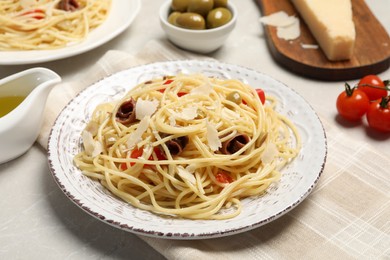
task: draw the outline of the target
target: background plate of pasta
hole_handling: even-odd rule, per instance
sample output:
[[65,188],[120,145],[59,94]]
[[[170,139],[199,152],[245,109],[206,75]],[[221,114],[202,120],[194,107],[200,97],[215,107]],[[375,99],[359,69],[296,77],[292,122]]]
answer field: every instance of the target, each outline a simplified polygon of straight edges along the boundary
[[132,22],[140,10],[141,0],[1,0],[0,5],[0,65],[13,65],[45,62],[65,58],[86,52],[103,44],[115,37],[125,30]]
[[276,219],[292,209],[308,196],[315,186],[322,172],[326,159],[327,149],[325,132],[319,118],[307,102],[297,93],[277,80],[256,71],[235,65],[207,61],[186,60],[154,63],[128,69],[110,76],[90,86],[73,99],[59,115],[51,131],[48,146],[48,156],[50,168],[55,180],[63,192],[76,204],[85,211],[100,220],[115,227],[138,234],[163,238],[182,239],[199,239],[226,236],[256,228]]

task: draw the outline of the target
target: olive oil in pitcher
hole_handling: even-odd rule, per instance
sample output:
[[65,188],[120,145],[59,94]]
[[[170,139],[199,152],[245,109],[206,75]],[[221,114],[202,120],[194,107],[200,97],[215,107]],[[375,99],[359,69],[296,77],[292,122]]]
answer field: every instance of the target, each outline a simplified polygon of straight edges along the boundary
[[6,96],[4,97],[0,97],[0,118],[11,112],[13,110],[26,98],[22,96]]

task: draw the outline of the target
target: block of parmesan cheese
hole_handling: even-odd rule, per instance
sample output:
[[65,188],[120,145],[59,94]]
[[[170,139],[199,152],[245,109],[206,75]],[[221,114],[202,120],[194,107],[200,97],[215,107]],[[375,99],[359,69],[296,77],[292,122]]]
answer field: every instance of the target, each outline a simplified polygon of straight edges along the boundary
[[316,39],[319,45],[329,60],[334,61],[347,60],[351,58],[353,51],[356,36],[352,13],[352,7],[351,0],[291,0],[298,11],[300,15],[308,26],[313,35]]

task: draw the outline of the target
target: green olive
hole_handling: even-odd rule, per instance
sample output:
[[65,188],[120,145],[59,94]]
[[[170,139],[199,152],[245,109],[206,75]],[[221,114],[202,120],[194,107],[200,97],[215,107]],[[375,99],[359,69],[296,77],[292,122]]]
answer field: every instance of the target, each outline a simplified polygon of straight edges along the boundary
[[210,10],[212,10],[214,3],[214,1],[212,0],[190,0],[189,3],[187,10],[187,12],[190,12],[197,13],[205,17],[206,17]]
[[185,12],[187,10],[188,6],[190,0],[172,0],[171,5],[172,10],[174,11],[181,12]]
[[216,28],[228,23],[231,19],[232,17],[232,13],[226,8],[218,7],[220,8],[216,8],[209,12],[208,16],[207,17],[207,28]]
[[229,93],[226,98],[227,100],[232,102],[238,105],[242,103],[242,98],[238,91],[234,91],[230,93]]
[[176,22],[177,18],[179,17],[181,13],[179,12],[173,12],[169,15],[168,20],[168,22],[173,25],[177,25]]
[[228,6],[228,0],[214,0],[214,8],[220,7],[224,7],[227,8]]
[[187,29],[202,30],[206,28],[205,23],[204,17],[196,13],[192,13],[188,12],[189,13],[183,13],[179,15],[176,19],[176,25],[183,28]]

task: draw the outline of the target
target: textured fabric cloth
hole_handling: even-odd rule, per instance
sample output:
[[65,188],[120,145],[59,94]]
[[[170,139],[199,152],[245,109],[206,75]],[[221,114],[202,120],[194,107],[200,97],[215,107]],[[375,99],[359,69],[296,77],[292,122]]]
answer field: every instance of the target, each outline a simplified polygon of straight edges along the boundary
[[[366,143],[353,140],[338,130],[336,125],[323,121],[328,141],[328,156],[324,171],[314,191],[297,207],[285,215],[268,224],[248,232],[222,238],[190,241],[168,240],[139,236],[168,259],[312,259],[390,259],[390,158],[374,150]],[[44,125],[37,141],[46,148],[48,135],[56,117],[69,101],[83,89],[100,79],[121,70],[138,65],[160,61],[186,59],[206,59],[208,58],[179,51],[157,41],[151,41],[141,52],[134,56],[118,51],[110,51],[91,69],[86,78],[76,82],[65,82],[57,86],[50,94],[47,105]]]

